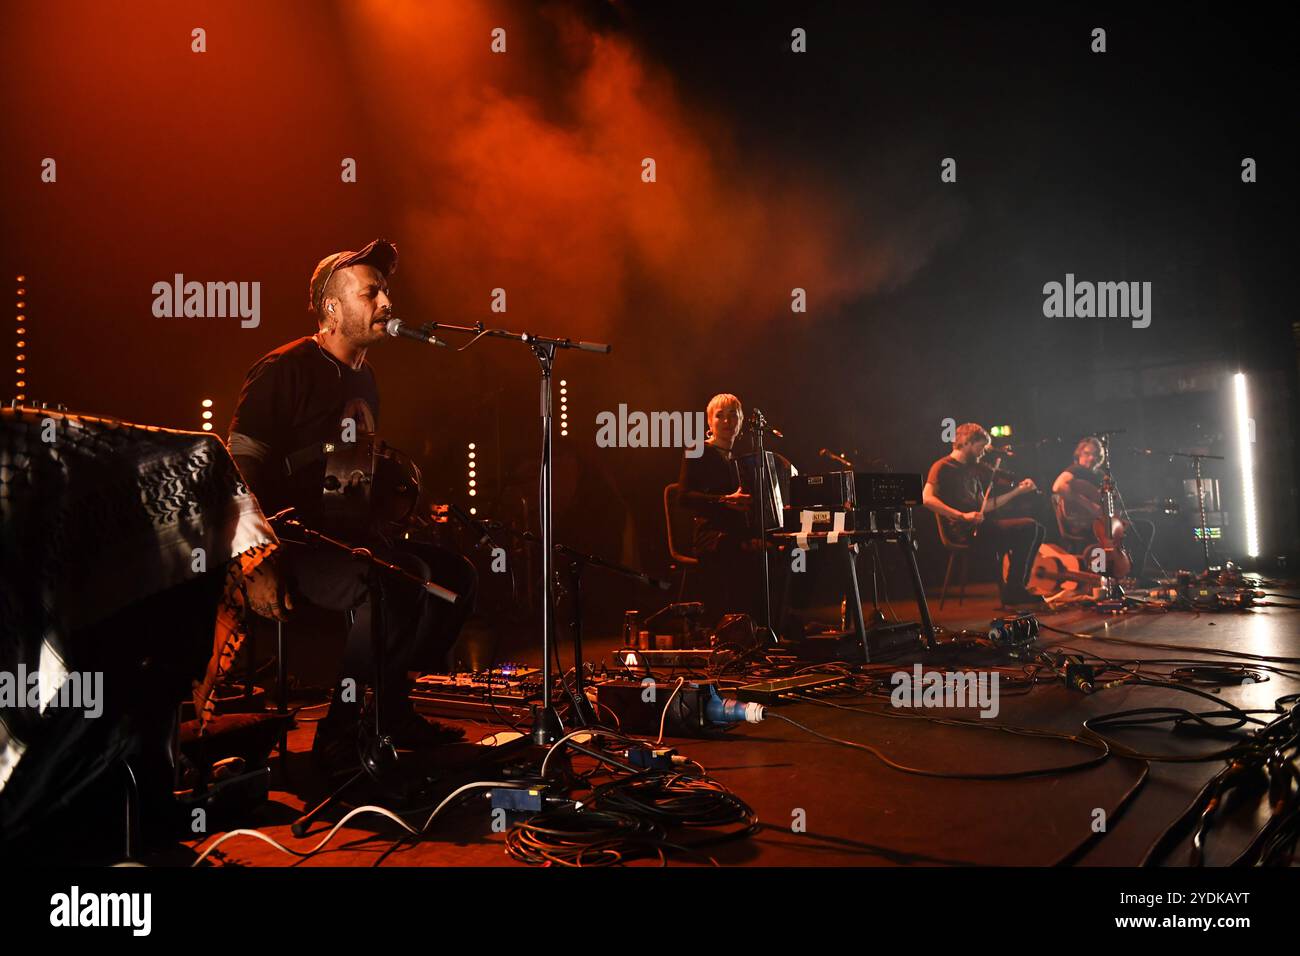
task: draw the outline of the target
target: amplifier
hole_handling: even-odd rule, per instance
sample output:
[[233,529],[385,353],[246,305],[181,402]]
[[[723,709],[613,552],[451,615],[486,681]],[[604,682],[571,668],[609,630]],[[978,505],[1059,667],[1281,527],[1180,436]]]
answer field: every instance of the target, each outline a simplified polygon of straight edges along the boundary
[[790,478],[790,505],[794,510],[825,509],[847,510],[853,508],[856,502],[854,472],[841,471],[824,474],[796,475]]
[[919,473],[855,473],[854,480],[857,497],[856,507],[864,510],[897,509],[916,506],[921,502],[923,478]]

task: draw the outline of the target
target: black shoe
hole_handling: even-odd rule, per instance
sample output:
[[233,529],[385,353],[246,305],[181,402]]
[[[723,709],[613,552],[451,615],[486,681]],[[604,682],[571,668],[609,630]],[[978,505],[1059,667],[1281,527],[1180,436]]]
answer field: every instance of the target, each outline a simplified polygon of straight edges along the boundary
[[1009,587],[1004,591],[1004,605],[1011,607],[1026,607],[1037,608],[1047,606],[1042,596],[1029,591],[1022,587]]
[[420,749],[462,742],[465,737],[465,731],[459,727],[451,726],[427,719],[412,709],[402,711],[391,720],[385,719],[387,726],[386,730],[396,747],[404,749]]

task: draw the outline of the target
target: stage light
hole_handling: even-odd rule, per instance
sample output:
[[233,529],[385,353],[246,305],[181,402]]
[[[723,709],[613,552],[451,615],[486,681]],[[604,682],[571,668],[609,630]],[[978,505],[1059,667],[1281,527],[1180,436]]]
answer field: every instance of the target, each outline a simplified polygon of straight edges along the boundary
[[567,423],[568,413],[567,380],[561,380],[560,397],[560,437],[568,437]]
[[476,455],[476,442],[469,442],[467,445],[468,449],[467,470],[467,487],[468,495],[472,497],[476,496],[476,470],[477,466]]
[[471,515],[476,515],[477,511],[476,507],[472,507],[468,510]]
[[1255,489],[1254,485],[1252,441],[1253,423],[1250,417],[1246,376],[1239,372],[1234,377],[1234,387],[1236,403],[1238,442],[1243,490],[1243,502],[1245,514],[1247,554],[1253,558],[1259,556],[1259,547]]
[[213,401],[210,399],[204,399],[202,402],[202,406],[205,408],[211,408],[213,405]]
[[204,422],[202,425],[202,429],[205,431],[211,431],[213,427],[210,422]]
[[213,413],[209,410],[205,410],[202,414],[203,419],[208,420],[212,418]]

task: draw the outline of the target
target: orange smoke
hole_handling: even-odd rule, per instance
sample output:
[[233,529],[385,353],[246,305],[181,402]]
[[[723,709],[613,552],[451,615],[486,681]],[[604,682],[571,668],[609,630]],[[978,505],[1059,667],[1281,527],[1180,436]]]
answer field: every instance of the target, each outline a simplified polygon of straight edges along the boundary
[[[405,218],[393,232],[412,268],[403,277],[458,319],[488,319],[491,289],[507,289],[509,313],[532,329],[593,337],[609,334],[619,316],[633,311],[637,291],[653,290],[657,303],[688,323],[790,316],[791,289],[806,288],[811,314],[825,313],[896,278],[902,265],[887,248],[870,252],[846,206],[807,169],[772,169],[770,160],[738,151],[723,120],[691,106],[669,77],[618,35],[597,32],[564,9],[546,8],[540,15],[481,4],[377,2],[343,6],[356,75],[363,77],[384,164],[397,172],[391,200]],[[492,30],[506,30],[506,53],[491,52]],[[657,182],[642,182],[642,160],[654,158]]]

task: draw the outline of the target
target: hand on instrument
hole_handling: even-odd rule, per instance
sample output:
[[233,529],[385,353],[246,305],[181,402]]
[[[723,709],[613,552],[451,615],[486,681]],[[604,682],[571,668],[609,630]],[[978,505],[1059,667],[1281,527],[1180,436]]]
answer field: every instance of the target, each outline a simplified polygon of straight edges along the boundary
[[1032,479],[1026,478],[1017,483],[1016,490],[1022,492],[1028,492],[1037,491],[1036,486]]
[[731,509],[741,511],[746,511],[750,508],[751,502],[751,496],[740,489],[730,494],[722,496],[720,502],[725,506]]
[[969,523],[978,525],[982,523],[985,517],[983,513],[978,511],[972,511],[961,514],[961,519]]

